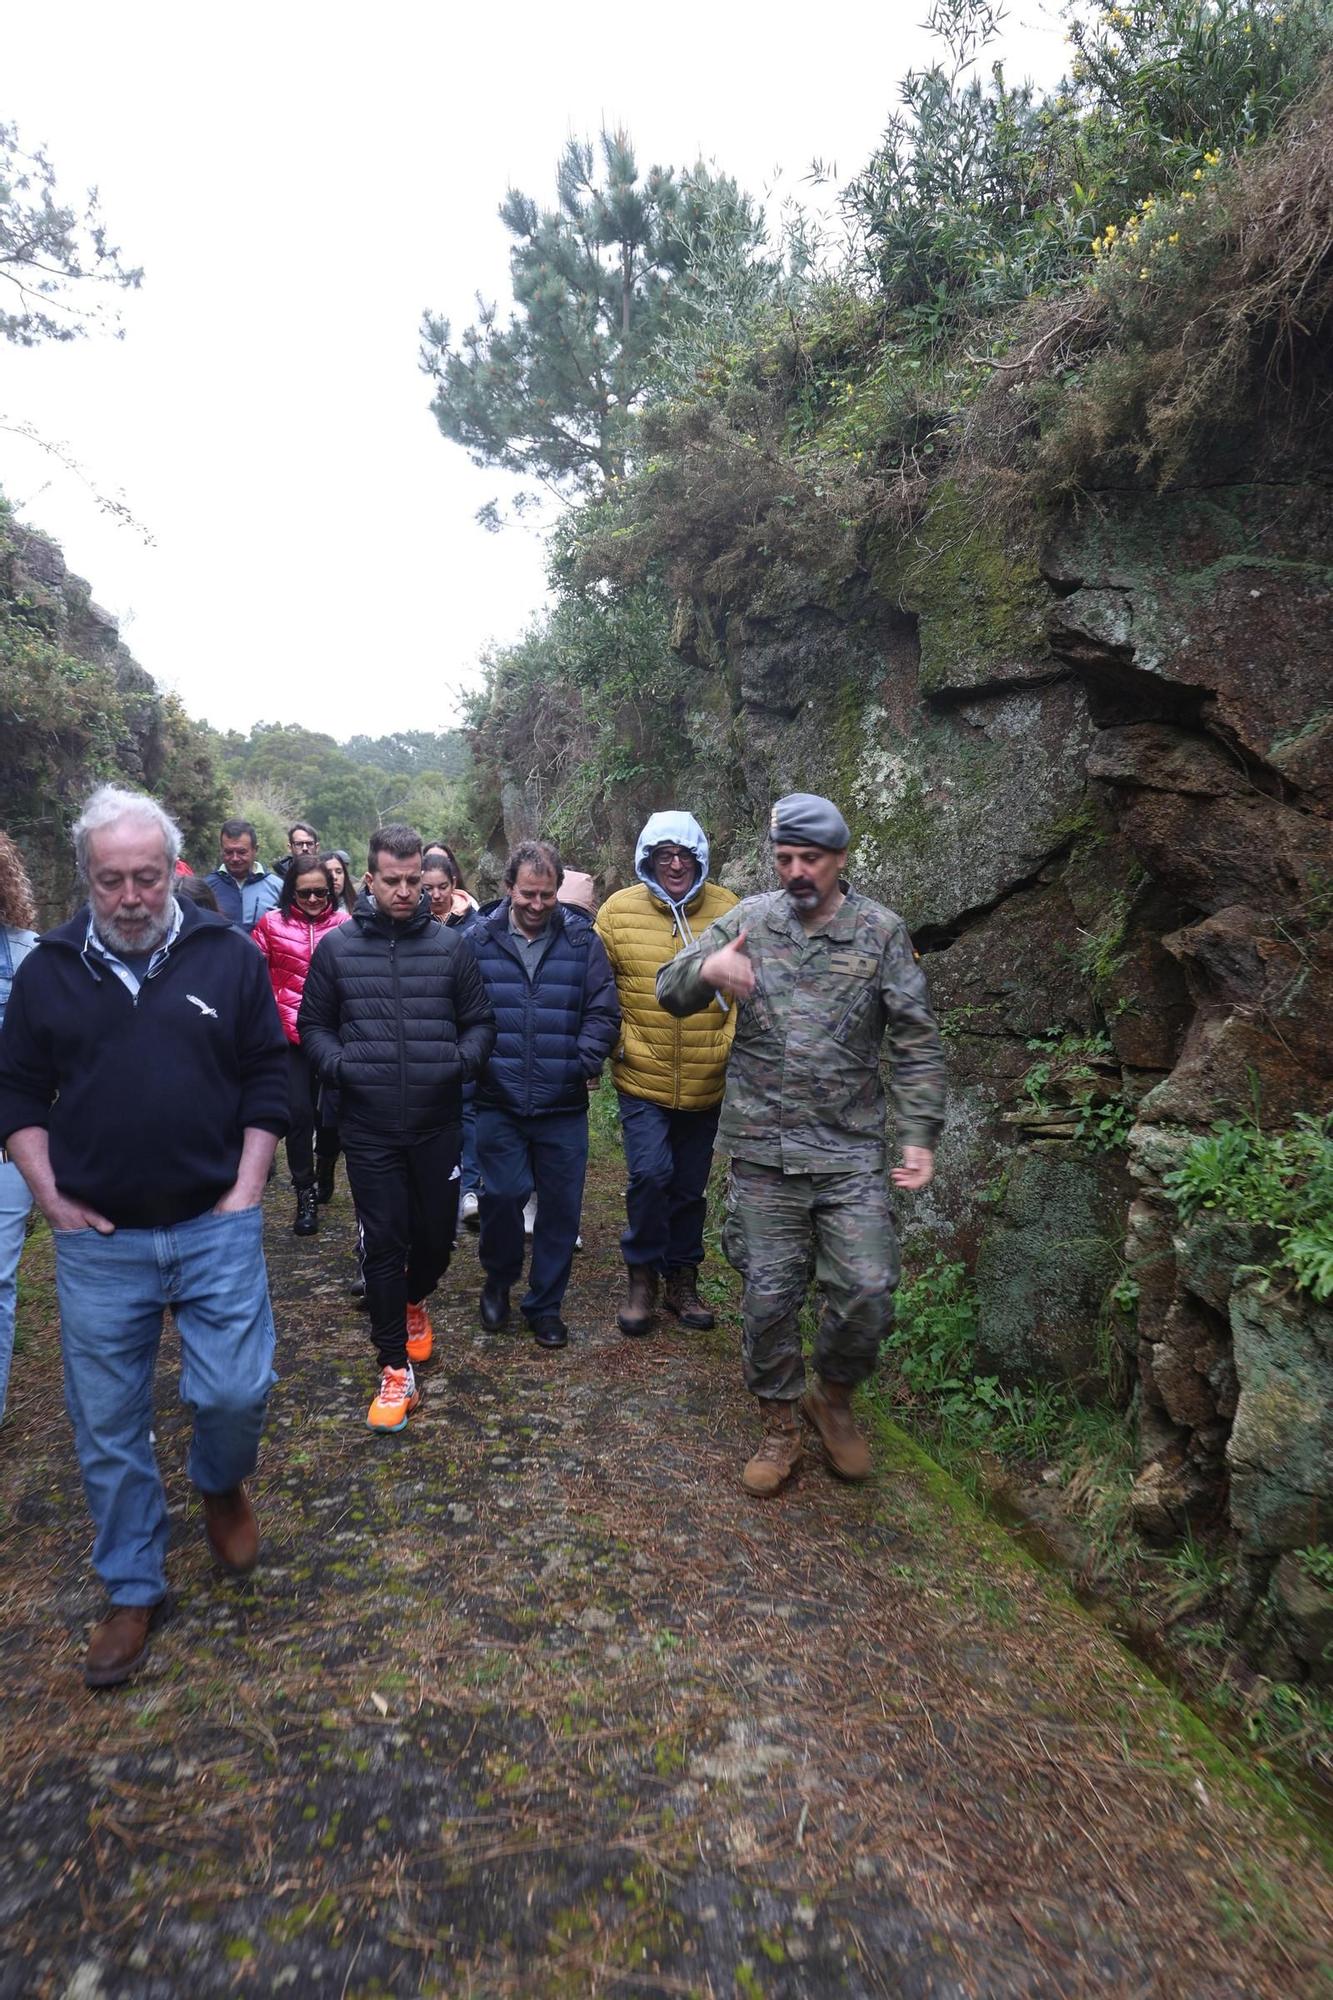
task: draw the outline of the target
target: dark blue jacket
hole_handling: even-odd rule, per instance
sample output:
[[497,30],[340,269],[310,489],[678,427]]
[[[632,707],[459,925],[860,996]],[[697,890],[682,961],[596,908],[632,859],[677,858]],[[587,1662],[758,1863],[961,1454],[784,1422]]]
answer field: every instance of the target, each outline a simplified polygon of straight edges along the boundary
[[17,971],[0,1035],[0,1142],[26,1126],[47,1128],[54,1179],[61,1194],[92,1206],[121,1228],[168,1227],[208,1211],[235,1182],[246,1126],[283,1134],[288,1123],[288,1049],[262,955],[218,915],[183,900],[180,932],[157,970],[133,996],[115,974],[85,951],[88,910],[45,934]]
[[238,885],[226,869],[219,867],[204,878],[213,891],[219,912],[234,926],[250,934],[260,916],[278,905],[283,882],[279,876],[256,867],[243,885]]
[[509,932],[510,901],[505,898],[477,914],[462,932],[472,946],[496,1016],[496,1041],[490,1060],[477,1085],[477,1105],[501,1107],[525,1116],[586,1110],[588,1080],[597,1076],[619,1033],[620,1013],[615,984],[605,949],[586,917],[557,903],[549,920],[555,932],[531,982]]

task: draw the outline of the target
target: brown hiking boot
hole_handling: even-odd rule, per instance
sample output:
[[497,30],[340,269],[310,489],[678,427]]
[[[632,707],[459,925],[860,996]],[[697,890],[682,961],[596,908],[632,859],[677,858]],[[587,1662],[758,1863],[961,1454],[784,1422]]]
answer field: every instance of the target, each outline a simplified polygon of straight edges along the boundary
[[765,1425],[765,1435],[759,1447],[744,1469],[742,1482],[747,1492],[760,1497],[769,1497],[776,1494],[796,1469],[802,1457],[802,1447],[793,1404],[786,1401],[760,1399],[760,1406]]
[[700,1300],[697,1290],[697,1272],[693,1266],[676,1267],[667,1272],[663,1288],[663,1302],[667,1310],[677,1318],[683,1326],[697,1330],[711,1330],[715,1324],[715,1316]]
[[142,1662],[148,1652],[151,1632],[167,1613],[168,1601],[165,1597],[153,1606],[112,1606],[107,1615],[92,1629],[84,1662],[85,1684],[96,1689],[124,1683]]
[[245,1574],[255,1567],[259,1551],[259,1532],[258,1523],[244,1486],[238,1484],[234,1489],[218,1494],[201,1493],[206,1533],[213,1556],[223,1568],[235,1574]]
[[853,1422],[850,1410],[852,1391],[850,1385],[818,1379],[808,1388],[801,1404],[801,1413],[819,1433],[833,1470],[847,1481],[862,1481],[870,1475],[872,1465],[869,1447]]
[[645,1335],[651,1330],[658,1292],[658,1272],[650,1266],[626,1265],[627,1291],[626,1303],[617,1314],[617,1323],[622,1333],[633,1338]]

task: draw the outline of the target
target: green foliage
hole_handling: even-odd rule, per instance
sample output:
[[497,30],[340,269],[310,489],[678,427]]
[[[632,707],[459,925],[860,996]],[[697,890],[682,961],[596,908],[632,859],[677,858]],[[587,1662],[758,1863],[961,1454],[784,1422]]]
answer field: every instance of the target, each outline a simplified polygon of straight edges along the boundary
[[1300,1113],[1290,1131],[1265,1134],[1256,1123],[1220,1122],[1192,1144],[1179,1166],[1165,1175],[1163,1182],[1186,1223],[1212,1212],[1276,1235],[1276,1266],[1286,1270],[1296,1285],[1322,1303],[1333,1296],[1333,1113],[1319,1119]]
[[1172,1620],[1196,1614],[1222,1597],[1231,1579],[1231,1570],[1225,1553],[1216,1543],[1198,1540],[1191,1530],[1175,1549],[1153,1558],[1154,1565],[1166,1579],[1165,1598]]
[[1333,1590],[1333,1547],[1320,1543],[1294,1551],[1295,1560],[1312,1580]]
[[417,826],[428,839],[444,837],[464,858],[473,846],[460,768],[467,755],[460,732],[409,732],[385,738],[356,737],[345,747],[326,734],[295,725],[259,723],[245,737],[234,731],[212,737],[217,759],[231,786],[229,811],[253,821],[261,837],[261,854],[271,861],[286,851],[286,829],[297,817],[311,821],[326,846],[345,849],[358,869],[363,863],[371,831],[396,819]]
[[[656,353],[675,310],[684,304],[691,248],[726,237],[726,261],[743,264],[762,239],[762,223],[736,184],[700,165],[684,179],[658,166],[642,176],[626,132],[601,132],[599,179],[593,146],[571,138],[557,168],[556,206],[543,209],[530,196],[510,188],[498,213],[513,240],[510,268],[516,312],[503,324],[497,306],[479,301],[479,318],[453,347],[449,321],[429,312],[422,321],[422,368],[437,384],[432,407],[444,436],[464,446],[476,465],[497,466],[587,494],[597,494],[624,474],[632,417],[653,375]],[[714,277],[685,308],[697,319],[722,281]]]
[[68,835],[86,796],[100,782],[116,782],[153,792],[179,822],[190,854],[211,852],[226,793],[204,732],[190,720],[174,696],[162,694],[122,649],[109,645],[91,654],[75,652],[61,635],[70,612],[87,608],[87,587],[67,577],[62,599],[29,580],[23,559],[34,537],[17,526],[0,500],[0,574],[8,578],[7,594],[0,594],[0,790],[5,826],[60,899],[70,886]]
[[1052,1448],[1068,1417],[1068,1394],[1040,1381],[1014,1387],[977,1372],[975,1350],[977,1332],[974,1297],[963,1265],[938,1256],[902,1284],[895,1298],[895,1325],[886,1342],[895,1383],[895,1416],[925,1430],[952,1468],[981,1448],[1003,1456],[1041,1456]]
[[1062,1109],[1076,1112],[1076,1140],[1092,1152],[1123,1148],[1133,1122],[1133,1111],[1122,1096],[1105,1097],[1099,1090],[1098,1066],[1103,1072],[1115,1062],[1113,1046],[1106,1034],[1078,1035],[1053,1028],[1025,1045],[1041,1058],[1026,1071],[1020,1088],[1034,1113],[1044,1118]]
[[517,644],[496,651],[486,660],[487,685],[474,704],[474,772],[468,797],[471,816],[482,840],[501,840],[501,775],[521,785],[531,820],[577,864],[596,870],[609,842],[632,840],[629,824],[649,792],[657,802],[680,761],[684,735],[681,663],[670,649],[670,616],[663,593],[650,582],[609,595],[575,582],[563,556],[557,555],[556,576],[564,588],[552,611],[540,618]]
[[466,773],[470,761],[466,735],[461,729],[438,732],[416,730],[399,732],[378,738],[365,735],[351,736],[342,747],[353,762],[380,770],[397,777],[419,774],[445,778],[462,778]]
[[89,190],[81,212],[59,198],[54,168],[42,149],[24,150],[16,126],[0,122],[0,278],[8,283],[7,306],[0,306],[0,337],[27,348],[46,340],[68,341],[116,323],[101,302],[104,289],[138,288],[143,270],[123,265],[120,251],[110,240],[100,213],[96,190]]
[[917,349],[929,349],[954,329],[1079,281],[1108,225],[1114,234],[1145,200],[1189,188],[1223,154],[1242,150],[1272,131],[1290,104],[1315,83],[1333,18],[1326,0],[1182,0],[1122,6],[1108,0],[1066,9],[1075,54],[1071,76],[1046,95],[1010,83],[998,62],[983,79],[979,64],[1003,17],[991,0],[936,0],[926,21],[941,46],[941,58],[901,83],[900,105],[868,167],[847,188],[843,201],[869,274],[899,315],[898,330]]
[[1080,972],[1098,996],[1103,994],[1123,959],[1130,899],[1126,892],[1120,891],[1110,897],[1102,923],[1081,934],[1081,941],[1075,961]]

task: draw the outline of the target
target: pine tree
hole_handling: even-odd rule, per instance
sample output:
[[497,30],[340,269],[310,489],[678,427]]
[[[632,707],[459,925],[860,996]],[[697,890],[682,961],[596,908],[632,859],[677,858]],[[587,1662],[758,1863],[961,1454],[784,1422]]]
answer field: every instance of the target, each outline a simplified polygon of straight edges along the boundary
[[521,191],[509,189],[498,214],[515,241],[509,254],[515,312],[502,324],[498,306],[478,298],[479,318],[453,347],[449,321],[427,312],[422,325],[422,368],[438,384],[431,407],[444,436],[464,446],[477,465],[505,467],[563,489],[595,495],[623,475],[633,411],[644,395],[663,333],[688,298],[692,212],[719,187],[743,216],[748,244],[763,242],[763,222],[743,194],[700,167],[682,181],[673,170],[654,167],[641,177],[629,137],[621,131],[600,134],[601,181],[596,180],[594,146],[571,139],[557,167],[556,207],[545,210]]

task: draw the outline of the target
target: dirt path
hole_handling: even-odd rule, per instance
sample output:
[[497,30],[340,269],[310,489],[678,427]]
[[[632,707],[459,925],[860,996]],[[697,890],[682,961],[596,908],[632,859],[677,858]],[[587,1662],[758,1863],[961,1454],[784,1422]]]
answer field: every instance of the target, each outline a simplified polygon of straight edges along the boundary
[[164,1366],[158,1442],[176,1514],[171,1569],[181,1606],[135,1686],[89,1695],[79,1674],[84,1632],[99,1603],[44,1301],[49,1242],[29,1244],[27,1337],[0,1446],[0,1691],[5,1751],[0,1821],[0,1996],[151,2000],[228,1994],[371,1995],[1028,1996],[1299,1996],[1316,1993],[1333,1917],[1329,1878],[1302,1838],[1113,1643],[886,1429],[872,1487],[840,1488],[814,1458],[780,1502],[749,1503],[736,1484],[753,1426],[738,1383],[731,1315],[715,1334],[626,1342],[614,1330],[618,1174],[607,1161],[591,1183],[566,1355],[546,1357],[522,1336],[480,1334],[471,1238],[444,1284],[427,1403],[401,1438],[375,1438],[362,1423],[372,1379],[364,1320],[345,1299],[351,1215],[341,1192],[317,1240],[288,1235],[290,1196],[273,1197],[270,1242],[282,1374],[256,1492],[267,1539],[262,1567],[242,1586],[212,1571],[182,1466],[184,1429]]

